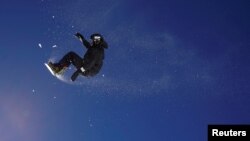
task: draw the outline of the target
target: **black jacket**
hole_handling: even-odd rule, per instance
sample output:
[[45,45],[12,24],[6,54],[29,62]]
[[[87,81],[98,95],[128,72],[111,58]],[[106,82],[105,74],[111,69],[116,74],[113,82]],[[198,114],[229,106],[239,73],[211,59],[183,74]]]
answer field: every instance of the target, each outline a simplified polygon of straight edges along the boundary
[[83,61],[83,68],[86,70],[83,75],[88,76],[92,76],[98,73],[100,70],[103,64],[104,56],[104,49],[108,48],[108,46],[105,40],[102,38],[100,43],[99,44],[95,44],[91,45],[87,40],[83,38],[83,44],[87,49],[87,51],[84,56]]

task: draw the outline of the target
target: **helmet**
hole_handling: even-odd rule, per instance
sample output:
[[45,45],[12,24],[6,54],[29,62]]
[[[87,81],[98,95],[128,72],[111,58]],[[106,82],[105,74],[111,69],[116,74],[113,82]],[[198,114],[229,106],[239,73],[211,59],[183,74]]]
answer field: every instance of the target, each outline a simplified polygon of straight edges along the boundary
[[102,35],[98,33],[94,33],[96,34],[92,34],[90,37],[93,42],[92,41],[93,45],[95,44],[96,45],[101,45],[101,47],[106,48],[107,50],[108,46]]
[[94,41],[99,41],[103,40],[103,38],[101,34],[97,33],[93,34],[89,37]]

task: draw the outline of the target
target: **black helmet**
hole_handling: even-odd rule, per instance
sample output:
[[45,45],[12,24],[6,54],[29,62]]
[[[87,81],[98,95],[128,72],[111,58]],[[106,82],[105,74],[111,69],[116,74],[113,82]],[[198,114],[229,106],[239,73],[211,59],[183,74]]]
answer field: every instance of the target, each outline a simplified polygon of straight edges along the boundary
[[90,37],[93,42],[93,43],[100,44],[102,47],[107,49],[108,47],[108,46],[104,39],[102,35],[98,33],[95,33],[90,36]]
[[94,33],[96,34],[92,34],[90,37],[93,41],[97,40],[102,41],[103,39],[102,35],[98,33]]

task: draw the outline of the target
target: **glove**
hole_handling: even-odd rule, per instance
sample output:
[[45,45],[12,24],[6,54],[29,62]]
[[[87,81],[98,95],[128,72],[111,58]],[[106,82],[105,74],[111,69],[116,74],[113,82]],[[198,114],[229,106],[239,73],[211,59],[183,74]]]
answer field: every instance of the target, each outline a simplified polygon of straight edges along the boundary
[[85,71],[86,71],[82,66],[80,69],[83,74]]
[[74,34],[81,42],[83,42],[83,38],[84,38],[81,34],[77,32],[78,33]]

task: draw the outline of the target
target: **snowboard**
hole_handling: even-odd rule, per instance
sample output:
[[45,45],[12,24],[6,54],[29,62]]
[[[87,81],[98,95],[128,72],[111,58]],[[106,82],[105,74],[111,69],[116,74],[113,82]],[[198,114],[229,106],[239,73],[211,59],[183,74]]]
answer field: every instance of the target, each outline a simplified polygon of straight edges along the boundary
[[56,74],[51,68],[48,64],[49,63],[44,63],[44,64],[49,71],[53,76],[57,77],[59,74]]

